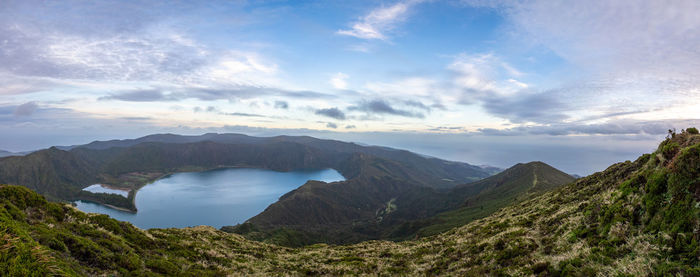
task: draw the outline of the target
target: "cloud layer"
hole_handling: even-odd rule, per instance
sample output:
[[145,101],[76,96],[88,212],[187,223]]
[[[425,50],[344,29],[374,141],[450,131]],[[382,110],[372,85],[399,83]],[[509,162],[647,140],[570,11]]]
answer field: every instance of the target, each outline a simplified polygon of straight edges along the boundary
[[89,3],[77,1],[54,3],[8,0],[0,5],[0,98],[3,124],[41,131],[44,127],[67,132],[99,126],[117,126],[125,133],[154,130],[155,126],[170,130],[201,130],[246,125],[246,131],[315,129],[343,133],[382,132],[416,132],[505,138],[515,136],[643,137],[694,124],[700,116],[700,51],[699,1],[590,1],[564,4],[550,1],[463,1],[461,6],[454,2],[414,0],[364,3],[252,2],[210,1],[208,5],[153,1],[144,2],[104,1]]
[[351,24],[351,28],[338,30],[337,34],[356,37],[356,38],[372,40],[373,39],[384,40],[388,39],[388,33],[392,31],[399,22],[403,21],[409,12],[409,9],[422,1],[414,0],[411,1],[400,1],[390,6],[377,8],[373,10],[366,15],[362,17],[357,21]]

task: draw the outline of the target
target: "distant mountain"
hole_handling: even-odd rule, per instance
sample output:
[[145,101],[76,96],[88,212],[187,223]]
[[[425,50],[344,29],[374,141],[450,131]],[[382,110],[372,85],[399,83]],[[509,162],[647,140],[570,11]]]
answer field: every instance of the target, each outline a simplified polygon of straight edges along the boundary
[[240,134],[226,134],[208,133],[206,134],[193,136],[170,134],[154,134],[135,139],[112,140],[106,141],[94,141],[90,143],[82,145],[62,146],[58,146],[57,148],[68,151],[77,148],[83,148],[97,150],[103,150],[115,147],[124,148],[148,142],[155,143],[173,143],[177,144],[192,143],[206,141],[225,143],[236,143],[251,144],[266,140],[266,138],[253,137]]
[[[429,233],[465,223],[474,218],[485,216],[502,206],[532,193],[544,191],[568,182],[571,178],[554,178],[552,172],[558,171],[542,163],[518,165],[482,182],[474,182],[500,170],[496,168],[442,160],[401,150],[376,146],[362,146],[357,144],[302,136],[253,137],[239,134],[209,134],[198,136],[182,136],[170,134],[160,134],[127,140],[96,141],[85,145],[41,150],[23,157],[11,157],[0,159],[0,183],[25,185],[53,200],[87,200],[136,211],[133,199],[136,193],[130,193],[129,197],[81,190],[96,182],[133,190],[170,173],[184,171],[194,171],[233,166],[263,168],[280,171],[307,169],[335,168],[348,180],[329,184],[312,181],[283,196],[260,214],[250,219],[246,225],[224,228],[229,231],[246,232],[247,236],[288,245],[299,245],[317,242],[345,243],[373,239],[402,239]],[[455,220],[436,215],[450,211],[461,214]],[[537,184],[534,188],[526,189],[514,185],[528,182]],[[477,212],[472,211],[474,205],[488,207]]]
[[[237,134],[207,134],[200,136],[182,136],[170,134],[158,134],[130,140],[97,141],[85,145],[66,147],[62,150],[56,147],[38,151],[23,157],[8,157],[0,159],[0,183],[15,184],[30,187],[51,199],[74,200],[87,200],[135,210],[132,199],[106,194],[85,192],[80,190],[97,182],[128,189],[136,189],[169,173],[184,171],[198,171],[222,167],[253,167],[284,171],[303,169],[335,168],[348,179],[349,184],[359,184],[375,178],[393,178],[396,187],[428,187],[438,189],[448,189],[458,184],[487,177],[489,173],[481,168],[464,163],[446,161],[434,158],[427,158],[407,151],[375,146],[367,147],[351,143],[307,137],[278,136],[261,138]],[[372,198],[366,194],[358,196]]]
[[0,150],[0,159],[1,157],[12,156],[14,153],[8,151]]
[[0,158],[12,156],[24,156],[32,153],[36,151],[28,151],[16,152],[12,152],[8,151],[0,150]]
[[[698,261],[700,218],[700,134],[693,128],[679,134],[674,134],[662,142],[654,153],[643,155],[636,160],[613,164],[605,170],[579,179],[569,184],[511,204],[488,216],[435,236],[400,242],[374,241],[338,246],[320,244],[296,249],[248,240],[238,235],[226,233],[204,226],[190,228],[141,230],[125,222],[119,222],[104,215],[86,214],[66,205],[50,202],[25,187],[0,185],[0,276],[105,276],[110,275],[149,276],[185,276],[270,275],[297,276],[301,275],[468,276],[699,276],[700,272]],[[500,177],[488,178],[495,182],[479,192],[500,191],[541,191],[559,179],[559,173],[537,163],[517,165]],[[295,232],[283,230],[275,234],[278,239],[293,236]],[[395,205],[390,201],[383,211],[391,215]],[[475,189],[478,185],[470,184],[457,189]],[[511,181],[508,175],[519,177]]]
[[504,170],[505,169],[495,167],[488,165],[478,165],[478,166],[487,171],[491,173],[492,173],[492,175],[500,172]]
[[[574,178],[542,162],[534,162],[516,165],[496,175],[476,182],[459,185],[449,190],[438,190],[418,184],[407,184],[403,181],[411,177],[399,175],[400,170],[387,161],[355,156],[352,164],[361,164],[368,177],[337,183],[310,182],[282,197],[264,211],[241,225],[233,227],[224,227],[225,230],[245,235],[250,238],[289,245],[304,244],[319,242],[346,243],[372,239],[387,239],[398,240],[439,233],[489,214],[512,203],[572,182]],[[381,174],[380,168],[395,174]],[[286,237],[280,238],[280,233]]]
[[0,150],[0,158],[4,157],[13,156],[22,156],[30,153],[34,151],[22,152],[13,152],[2,150]]

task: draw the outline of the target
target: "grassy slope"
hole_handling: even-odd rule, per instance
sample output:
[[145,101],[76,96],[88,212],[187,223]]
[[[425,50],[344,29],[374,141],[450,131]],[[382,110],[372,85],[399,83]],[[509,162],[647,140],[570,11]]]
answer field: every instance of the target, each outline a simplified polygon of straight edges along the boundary
[[[303,169],[334,168],[350,179],[356,176],[354,171],[362,170],[362,160],[350,160],[355,155],[362,155],[393,164],[388,174],[417,183],[423,186],[451,187],[458,183],[488,177],[488,171],[472,165],[424,157],[407,151],[376,147],[365,147],[350,143],[306,137],[286,137],[258,138],[232,134],[208,134],[201,136],[155,135],[133,140],[95,142],[66,151],[54,147],[22,156],[0,158],[0,183],[26,186],[53,200],[86,200],[135,210],[132,199],[104,194],[86,192],[80,190],[97,182],[127,189],[136,189],[166,174],[184,171],[199,171],[221,167],[239,166],[244,167],[257,167],[281,171]],[[446,181],[442,178],[448,178],[455,181]]]
[[437,234],[465,224],[475,219],[484,217],[503,207],[526,198],[571,182],[574,178],[544,163],[534,162],[514,166],[494,176],[475,182],[458,186],[449,191],[438,191],[402,181],[410,177],[393,178],[410,175],[404,168],[385,160],[372,158],[362,162],[352,162],[353,165],[362,165],[357,171],[359,175],[374,176],[370,178],[357,178],[345,182],[328,184],[311,182],[285,195],[260,214],[237,226],[226,226],[221,230],[241,234],[250,239],[287,246],[299,246],[322,242],[340,244],[354,243],[371,239],[384,239],[396,241]]
[[637,161],[620,163],[556,190],[502,209],[490,216],[437,236],[399,243],[374,241],[345,246],[316,245],[292,249],[246,240],[240,236],[217,231],[209,227],[141,231],[126,223],[122,223],[97,215],[86,215],[69,207],[47,202],[36,194],[24,188],[13,186],[0,187],[0,272],[20,275],[56,273],[77,274],[129,273],[142,275],[147,273],[199,275],[234,274],[357,274],[386,274],[514,275],[546,274],[550,276],[595,274],[640,276],[652,274],[698,275],[699,245],[695,230],[699,229],[700,210],[697,205],[700,188],[700,136],[683,132],[662,143],[657,152],[640,157]]
[[[457,196],[455,200],[463,203],[461,207],[437,215],[435,223],[420,229],[417,233],[420,236],[428,236],[438,234],[480,218],[487,216],[499,209],[556,188],[565,184],[573,182],[575,178],[542,162],[531,162],[526,164],[519,164],[505,171],[493,176],[471,184],[465,184],[454,189],[452,195]],[[479,190],[473,194],[472,190]]]

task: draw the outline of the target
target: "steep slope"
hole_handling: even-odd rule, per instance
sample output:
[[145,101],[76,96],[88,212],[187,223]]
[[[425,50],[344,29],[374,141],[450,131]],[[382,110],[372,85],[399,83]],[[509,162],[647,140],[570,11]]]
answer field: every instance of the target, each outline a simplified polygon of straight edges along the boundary
[[[286,194],[259,214],[249,220],[245,224],[235,227],[223,227],[227,231],[243,233],[252,238],[276,242],[285,245],[298,246],[320,242],[331,243],[347,243],[380,238],[386,226],[381,225],[377,218],[377,211],[385,208],[386,204],[396,198],[419,191],[426,198],[439,193],[435,189],[423,186],[412,178],[417,172],[395,161],[387,160],[364,154],[356,154],[340,166],[351,178],[343,182],[328,183],[311,181]],[[278,238],[282,234],[285,238]]]
[[400,240],[439,233],[488,215],[498,209],[515,202],[571,182],[574,178],[542,162],[519,164],[496,175],[476,182],[457,186],[449,191],[436,190],[405,181],[417,179],[412,177],[415,171],[408,171],[386,160],[357,155],[350,160],[365,159],[361,162],[353,161],[353,165],[363,165],[355,174],[366,177],[352,179],[346,182],[328,184],[316,182],[310,182],[282,197],[264,211],[241,225],[222,229],[244,235],[249,238],[295,246],[319,242],[342,243],[356,242],[369,239],[383,239]]
[[575,178],[542,162],[532,162],[524,164],[518,164],[495,175],[475,182],[456,186],[440,200],[425,201],[418,196],[416,200],[408,202],[403,206],[420,207],[423,202],[424,210],[437,209],[442,212],[430,218],[407,222],[397,226],[388,237],[393,238],[411,238],[415,236],[427,236],[434,235],[465,224],[473,220],[484,217],[501,208],[554,189],[566,184],[573,182]]
[[61,199],[73,195],[82,188],[80,184],[88,184],[93,183],[97,180],[96,176],[97,170],[94,165],[83,160],[72,153],[60,150],[56,148],[51,148],[41,151],[35,152],[25,156],[17,156],[7,157],[0,159],[0,182],[11,184],[21,184],[30,188],[38,192],[49,196],[55,199]]
[[0,187],[0,272],[10,275],[40,275],[63,274],[94,275],[126,274],[141,275],[151,273],[167,275],[199,276],[232,274],[289,275],[325,274],[330,275],[437,275],[477,276],[490,275],[591,276],[633,276],[664,275],[697,276],[700,272],[698,235],[696,230],[700,229],[699,193],[700,189],[700,136],[695,132],[682,132],[663,142],[655,153],[644,155],[635,161],[620,163],[555,190],[502,209],[492,215],[440,235],[401,243],[371,241],[345,246],[316,245],[292,249],[251,241],[207,227],[179,229],[156,229],[143,231],[100,215],[86,215],[67,206],[47,202],[41,197],[25,188],[13,186]]
[[[0,183],[28,186],[54,200],[86,200],[136,211],[134,203],[135,192],[144,185],[168,174],[185,171],[199,171],[223,167],[253,167],[281,171],[329,168],[337,169],[348,181],[326,186],[310,183],[290,194],[279,203],[268,208],[266,219],[257,221],[264,227],[305,227],[307,231],[321,225],[338,226],[351,226],[356,223],[370,223],[376,217],[375,213],[393,198],[401,195],[425,193],[427,197],[436,190],[446,190],[458,184],[489,176],[488,171],[465,163],[453,162],[423,156],[407,151],[381,147],[368,147],[350,143],[306,137],[281,136],[266,138],[259,138],[236,134],[207,134],[200,136],[182,136],[166,134],[149,136],[133,140],[122,140],[95,142],[66,151],[55,148],[39,151],[25,157],[0,158]],[[335,240],[344,236],[335,236],[323,242],[347,242],[379,237],[380,228],[365,229],[349,228],[342,231],[348,239]],[[127,198],[113,194],[84,192],[80,190],[97,182],[132,191]],[[298,221],[293,213],[306,213],[305,221]]]

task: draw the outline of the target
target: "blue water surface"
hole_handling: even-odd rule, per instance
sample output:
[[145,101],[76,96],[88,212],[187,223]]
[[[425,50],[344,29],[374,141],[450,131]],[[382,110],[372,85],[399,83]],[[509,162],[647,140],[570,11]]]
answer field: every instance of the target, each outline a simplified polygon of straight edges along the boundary
[[134,214],[117,210],[95,203],[76,200],[77,208],[85,212],[106,214],[116,219],[130,222],[136,226],[144,229],[155,228],[183,227],[205,225],[216,227],[241,223],[263,211],[266,207],[275,202],[284,194],[299,187],[309,180],[329,182],[344,180],[343,176],[333,169],[282,172],[260,169],[236,168],[226,168],[200,172],[176,173],[147,185],[137,192],[135,200],[138,212]]

